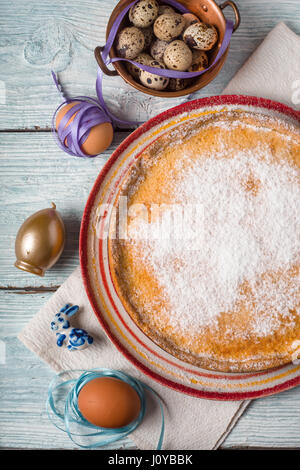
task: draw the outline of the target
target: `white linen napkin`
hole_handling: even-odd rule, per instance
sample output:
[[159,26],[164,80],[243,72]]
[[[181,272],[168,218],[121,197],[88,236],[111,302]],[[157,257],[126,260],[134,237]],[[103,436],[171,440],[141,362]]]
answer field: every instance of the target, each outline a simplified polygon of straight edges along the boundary
[[[26,326],[19,335],[20,340],[56,371],[71,369],[86,369],[98,367],[105,367],[122,370],[140,379],[152,387],[160,396],[165,404],[166,424],[165,438],[163,445],[163,449],[215,449],[222,443],[250,401],[225,402],[200,399],[188,396],[164,387],[148,378],[134,367],[115,347],[106,336],[92,310],[84,289],[79,267],[73,273]],[[299,52],[300,38],[281,23],[275,27],[225,89],[224,94],[250,94],[279,100],[290,105],[294,104],[292,100],[294,82],[300,79],[300,69]],[[70,352],[55,345],[55,337],[50,329],[50,323],[55,313],[67,303],[80,305],[80,312],[76,318],[77,326],[86,329],[95,339],[93,345],[82,351]],[[151,402],[143,422],[130,436],[139,449],[154,449],[157,443],[160,427],[160,411],[149,395]]]
[[279,23],[267,36],[229,83],[222,94],[243,94],[267,98],[284,103],[297,110],[300,110],[300,37],[292,31],[283,23]]

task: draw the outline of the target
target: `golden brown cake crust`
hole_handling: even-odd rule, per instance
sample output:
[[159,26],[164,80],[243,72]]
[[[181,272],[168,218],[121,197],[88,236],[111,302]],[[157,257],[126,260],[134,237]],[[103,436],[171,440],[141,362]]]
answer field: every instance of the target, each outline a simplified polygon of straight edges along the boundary
[[[174,312],[174,303],[153,266],[145,255],[143,244],[111,237],[108,241],[109,257],[112,279],[116,290],[126,310],[142,331],[157,344],[172,355],[188,363],[212,370],[235,372],[256,371],[278,366],[290,362],[293,342],[300,339],[300,326],[299,259],[295,258],[288,267],[271,270],[262,273],[258,281],[265,289],[253,292],[253,286],[246,278],[238,286],[239,298],[232,309],[221,311],[213,320],[201,321],[197,324],[195,312],[191,322],[188,316],[185,324]],[[268,158],[273,160],[267,164],[286,164],[299,174],[300,164],[300,136],[299,129],[269,116],[262,116],[249,112],[231,111],[199,120],[189,121],[163,135],[142,153],[135,166],[128,174],[125,182],[120,189],[116,204],[121,196],[127,196],[129,205],[142,204],[149,208],[153,205],[180,203],[180,195],[170,189],[170,184],[181,179],[182,163],[188,167],[210,158],[233,159],[243,151],[256,158],[259,148],[267,149]],[[288,299],[291,303],[287,311],[269,312],[265,305],[273,305],[273,299],[266,300],[266,286],[278,287],[279,295],[283,296],[282,285],[290,293]],[[253,177],[250,172],[244,181],[246,190],[254,199],[264,183]],[[176,271],[181,270],[179,257],[171,268]],[[265,153],[261,152],[260,160],[264,161]],[[128,217],[129,226],[133,218]],[[257,299],[257,292],[263,297]],[[188,156],[183,162],[183,155]]]

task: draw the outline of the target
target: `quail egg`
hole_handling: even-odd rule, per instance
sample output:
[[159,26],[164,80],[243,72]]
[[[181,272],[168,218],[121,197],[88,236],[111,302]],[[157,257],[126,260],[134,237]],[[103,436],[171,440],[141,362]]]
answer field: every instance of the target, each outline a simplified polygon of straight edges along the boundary
[[203,71],[204,70],[208,67],[208,59],[207,55],[205,51],[197,50],[196,49],[192,51],[192,61],[191,65],[188,69],[189,72]]
[[208,25],[204,23],[200,22],[194,24],[190,26],[184,31],[183,38],[185,42],[189,47],[201,50],[211,50],[216,43],[218,39],[218,34],[216,28],[212,25]]
[[183,16],[174,12],[173,14],[163,14],[159,16],[155,21],[153,27],[155,36],[159,39],[166,41],[172,41],[181,34],[184,28],[185,22]]
[[160,5],[159,8],[158,15],[167,14],[169,14],[176,13],[173,7],[172,7],[168,5]]
[[145,40],[144,35],[141,30],[134,26],[132,27],[127,27],[121,31],[117,39],[116,50],[118,55],[123,58],[130,59],[134,59],[139,53],[143,51],[145,44]]
[[191,66],[192,62],[192,52],[188,46],[184,42],[180,40],[175,40],[169,44],[165,50],[163,58],[164,62],[169,69],[181,71],[185,71]]
[[168,89],[171,91],[179,91],[187,87],[191,80],[189,79],[170,78]]
[[156,41],[155,39],[151,45],[150,49],[150,53],[154,60],[162,61],[163,60],[163,56],[166,48],[169,44],[167,41],[159,40],[161,39],[156,39]]
[[[145,71],[141,70],[140,75],[140,80],[143,85],[149,88],[159,91],[164,89],[168,86],[169,82],[169,78],[161,76]],[[165,68],[165,65],[160,61],[153,60],[148,64],[152,67],[161,68]]]
[[193,24],[198,23],[200,22],[199,18],[195,15],[191,13],[185,13],[182,15],[185,21],[185,27],[184,25],[185,30],[187,28]]
[[[139,63],[143,65],[149,65],[153,60],[153,58],[148,54],[143,52],[139,54],[138,55],[134,60]],[[127,62],[126,67],[129,73],[137,80],[138,80],[140,75],[141,69],[135,65]]]
[[153,30],[152,26],[148,26],[150,27],[142,28],[141,29],[141,30],[144,35],[145,42],[144,49],[144,50],[148,50],[152,42],[154,34],[153,35]]
[[159,3],[155,0],[141,0],[132,6],[129,12],[129,19],[133,24],[134,26],[144,28],[149,26],[153,24],[158,15],[159,7]]

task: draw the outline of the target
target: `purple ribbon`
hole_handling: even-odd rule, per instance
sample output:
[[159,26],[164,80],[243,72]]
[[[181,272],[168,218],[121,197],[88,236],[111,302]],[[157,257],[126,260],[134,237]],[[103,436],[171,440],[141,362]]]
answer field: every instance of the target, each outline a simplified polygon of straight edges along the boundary
[[[56,109],[52,121],[52,133],[59,147],[70,155],[82,157],[93,157],[97,155],[88,155],[81,150],[81,147],[88,137],[91,129],[97,125],[107,122],[111,122],[111,120],[107,114],[102,108],[97,100],[86,96],[81,96],[73,99],[67,99]],[[56,130],[56,117],[59,110],[67,104],[76,102],[65,114],[62,118]],[[73,119],[68,125],[68,121],[73,118]],[[55,76],[55,84],[57,80]]]
[[[99,66],[97,74],[96,89],[98,100],[84,96],[74,98],[65,100],[57,109],[53,117],[52,125],[52,129],[58,144],[67,154],[83,157],[93,157],[97,155],[87,155],[81,151],[81,146],[87,138],[91,128],[104,122],[111,122],[114,127],[127,128],[133,125],[138,125],[142,122],[136,122],[123,120],[115,116],[108,108],[104,100],[102,91],[103,85],[103,73]],[[203,71],[193,72],[184,72],[158,68],[141,64],[133,60],[117,57],[109,60],[109,54],[119,28],[122,21],[131,7],[136,4],[138,0],[135,0],[122,10],[116,19],[111,29],[106,43],[101,54],[103,60],[106,65],[119,61],[124,61],[132,64],[143,70],[163,77],[184,79],[198,77],[213,67],[221,58],[228,48],[233,30],[234,23],[230,20],[226,20],[226,27],[223,41],[215,59],[211,65]],[[56,133],[55,126],[55,117],[60,108],[69,103],[75,101],[80,102],[72,107],[65,115],[62,119]],[[181,4],[174,0],[165,0],[163,2],[172,6],[182,13],[189,13],[189,10]],[[59,91],[63,94],[53,71],[52,73],[53,79]],[[74,116],[72,122],[67,125],[68,121]]]

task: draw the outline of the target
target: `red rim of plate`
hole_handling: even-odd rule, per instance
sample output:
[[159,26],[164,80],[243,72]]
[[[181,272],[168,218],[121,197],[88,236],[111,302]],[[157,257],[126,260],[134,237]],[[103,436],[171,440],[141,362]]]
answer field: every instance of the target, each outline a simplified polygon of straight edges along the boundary
[[229,393],[198,390],[175,382],[160,375],[147,367],[133,356],[112,332],[110,326],[106,321],[95,300],[90,284],[91,283],[88,270],[88,259],[87,240],[90,217],[94,202],[105,177],[114,163],[118,158],[126,149],[130,145],[137,139],[152,128],[166,120],[186,112],[190,112],[197,109],[213,107],[220,105],[239,105],[259,107],[278,112],[292,118],[300,123],[300,112],[296,111],[284,104],[274,101],[258,97],[242,95],[221,95],[196,100],[184,103],[163,112],[152,118],[140,126],[127,137],[112,154],[100,172],[89,195],[84,211],[81,224],[79,246],[81,273],[85,289],[90,302],[96,316],[101,325],[112,342],[123,355],[135,366],[150,378],[168,387],[180,392],[197,397],[201,398],[217,400],[241,400],[257,398],[281,392],[300,384],[300,375],[283,383],[278,384],[273,387],[266,388],[254,391]]

